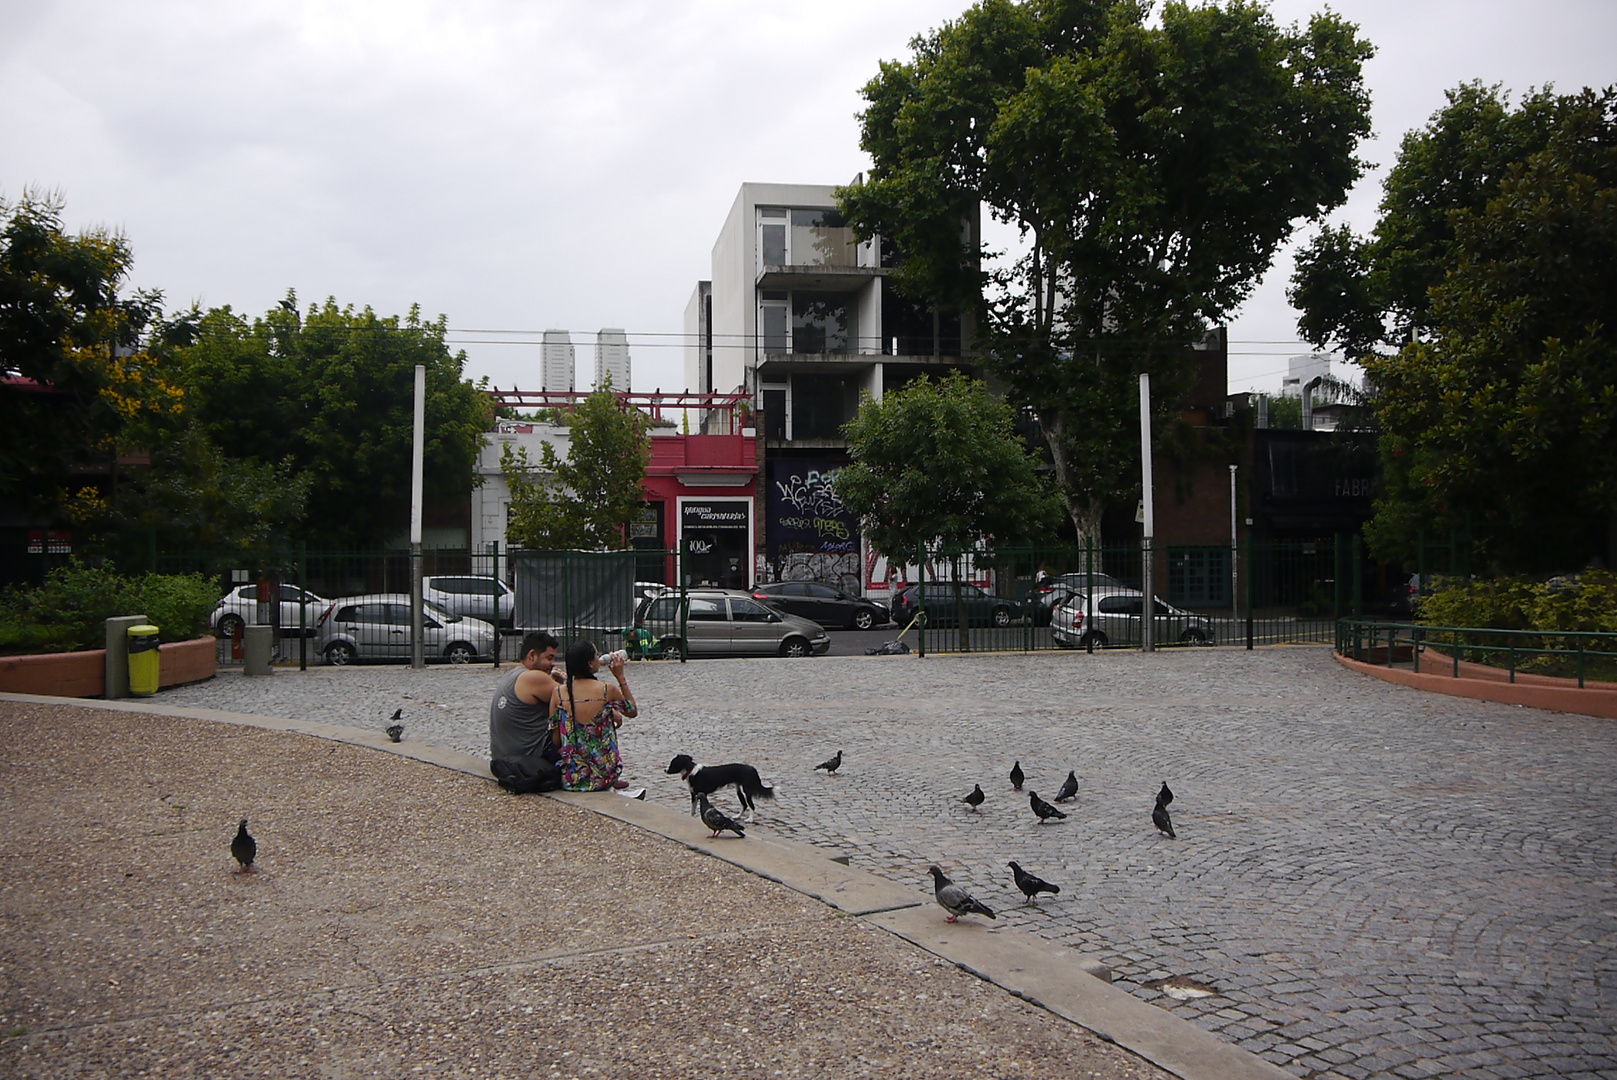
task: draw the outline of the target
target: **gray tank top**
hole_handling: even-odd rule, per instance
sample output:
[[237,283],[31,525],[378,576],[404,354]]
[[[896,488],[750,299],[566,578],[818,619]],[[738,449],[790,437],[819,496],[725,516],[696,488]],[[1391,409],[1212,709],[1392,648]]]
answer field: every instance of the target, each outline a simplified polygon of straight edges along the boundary
[[549,709],[548,700],[533,705],[517,697],[515,686],[517,680],[527,669],[519,666],[501,680],[490,706],[490,760],[536,755],[544,749],[549,731]]

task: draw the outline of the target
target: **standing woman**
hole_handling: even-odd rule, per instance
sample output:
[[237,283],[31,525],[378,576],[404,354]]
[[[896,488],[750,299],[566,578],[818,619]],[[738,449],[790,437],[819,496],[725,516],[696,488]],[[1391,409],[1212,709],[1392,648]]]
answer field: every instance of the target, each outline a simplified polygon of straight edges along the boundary
[[619,778],[621,763],[616,734],[624,718],[637,716],[637,708],[625,680],[625,661],[614,656],[610,669],[618,685],[601,682],[595,675],[602,665],[595,644],[586,640],[574,643],[565,654],[566,681],[553,689],[550,700],[551,724],[559,754],[564,790],[591,791],[627,788],[628,782]]

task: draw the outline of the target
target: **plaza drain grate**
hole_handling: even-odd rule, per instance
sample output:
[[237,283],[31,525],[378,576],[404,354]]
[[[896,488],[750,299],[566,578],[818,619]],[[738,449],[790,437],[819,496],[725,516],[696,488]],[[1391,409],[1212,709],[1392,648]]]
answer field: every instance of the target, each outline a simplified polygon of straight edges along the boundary
[[1150,981],[1143,984],[1146,988],[1158,990],[1177,1001],[1184,1001],[1218,995],[1218,990],[1187,976],[1171,976],[1167,978]]

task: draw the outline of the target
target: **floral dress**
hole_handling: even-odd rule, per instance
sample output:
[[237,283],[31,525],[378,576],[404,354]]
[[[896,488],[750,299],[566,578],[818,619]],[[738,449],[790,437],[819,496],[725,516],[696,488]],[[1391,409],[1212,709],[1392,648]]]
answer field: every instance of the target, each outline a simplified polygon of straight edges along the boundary
[[622,720],[617,702],[607,701],[592,722],[580,722],[571,716],[564,705],[557,708],[553,721],[559,732],[560,766],[564,790],[595,791],[610,788],[621,770],[621,759],[618,747],[616,731]]

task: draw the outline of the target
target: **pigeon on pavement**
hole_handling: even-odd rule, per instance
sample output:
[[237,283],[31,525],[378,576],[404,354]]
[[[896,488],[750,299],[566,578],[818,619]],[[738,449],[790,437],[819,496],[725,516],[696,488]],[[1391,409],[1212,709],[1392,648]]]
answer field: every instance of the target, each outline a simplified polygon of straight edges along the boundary
[[827,771],[829,775],[834,775],[840,768],[842,761],[842,752],[840,749],[835,756],[815,767],[815,772],[822,769]]
[[974,784],[974,790],[962,799],[969,806],[975,812],[985,799],[985,795],[979,784]]
[[1155,804],[1152,814],[1152,822],[1157,829],[1171,839],[1176,838],[1169,813],[1164,802],[1159,799]]
[[702,795],[700,799],[700,816],[705,825],[712,830],[709,839],[718,838],[723,831],[733,831],[739,838],[745,836],[742,826],[730,818],[710,803],[706,796]]
[[390,720],[396,723],[402,719],[402,707],[397,709],[390,718]]
[[1016,885],[1028,900],[1024,902],[1032,903],[1039,892],[1060,893],[1060,887],[1024,871],[1017,862],[1013,861],[1009,864]]
[[991,919],[997,918],[994,912],[985,905],[971,897],[963,888],[954,884],[937,866],[933,865],[928,869],[934,880],[935,896],[937,903],[949,913],[946,921],[953,923],[963,914],[982,914]]
[[1021,791],[1025,777],[1018,760],[1013,765],[1010,775],[1010,779],[1013,786],[1013,790]]
[[395,723],[384,730],[391,742],[398,743],[401,741],[404,730],[403,724]]
[[1165,807],[1174,801],[1174,796],[1167,783],[1163,782],[1157,797],[1157,802]]
[[1050,818],[1065,819],[1067,814],[1040,798],[1035,791],[1029,790],[1029,801],[1031,809],[1039,817],[1041,825]]
[[257,846],[255,839],[247,832],[247,819],[240,819],[238,831],[231,843],[231,854],[240,865],[238,872],[252,872],[252,865],[256,857]]
[[1054,802],[1063,802],[1075,798],[1078,790],[1078,784],[1074,771],[1069,771],[1068,777],[1063,783],[1055,797]]

